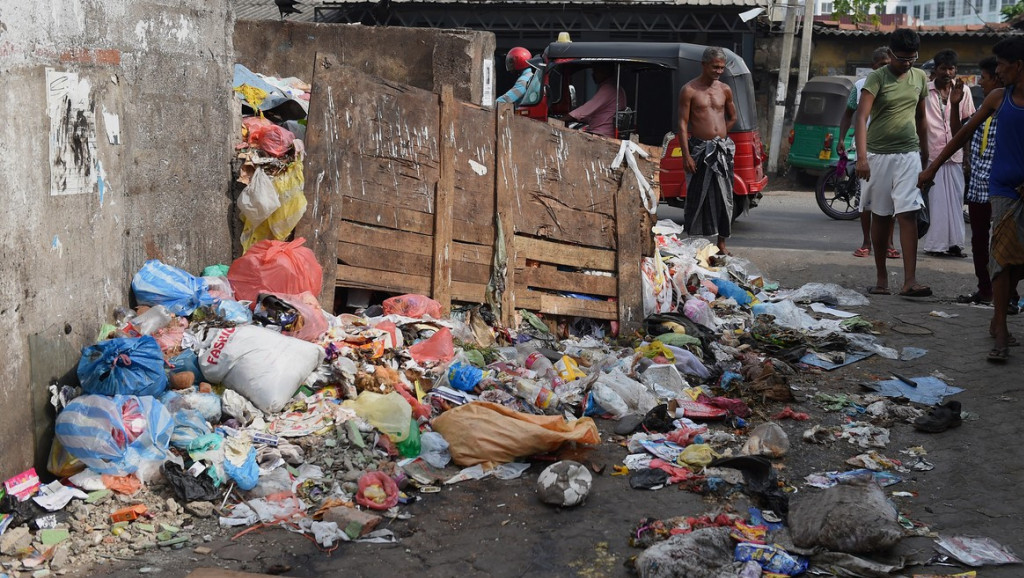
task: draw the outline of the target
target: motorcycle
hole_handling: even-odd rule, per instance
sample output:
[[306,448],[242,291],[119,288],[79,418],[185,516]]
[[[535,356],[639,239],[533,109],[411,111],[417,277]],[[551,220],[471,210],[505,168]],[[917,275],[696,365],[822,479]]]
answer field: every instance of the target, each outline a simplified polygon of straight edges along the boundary
[[849,163],[846,154],[840,156],[836,165],[827,169],[818,179],[815,191],[815,199],[820,209],[829,217],[838,220],[852,220],[858,218],[860,201],[860,181],[856,174],[855,163]]

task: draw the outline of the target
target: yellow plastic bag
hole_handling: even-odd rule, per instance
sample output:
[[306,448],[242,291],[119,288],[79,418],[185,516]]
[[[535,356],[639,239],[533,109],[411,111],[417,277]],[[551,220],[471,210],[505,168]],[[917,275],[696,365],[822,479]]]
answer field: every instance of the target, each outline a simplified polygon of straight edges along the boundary
[[57,437],[55,436],[51,445],[51,450],[47,464],[47,469],[50,473],[59,478],[67,477],[75,474],[85,469],[85,464],[68,453]]
[[367,421],[376,428],[387,434],[396,443],[406,440],[410,434],[412,415],[412,409],[409,403],[397,392],[392,392],[385,395],[363,390],[355,400],[347,400],[341,405],[356,412],[359,417]]
[[708,465],[719,455],[708,444],[692,444],[684,449],[677,458],[677,464],[698,470]]
[[455,464],[465,467],[480,464],[497,464],[510,462],[519,457],[554,451],[567,441],[588,444],[600,444],[600,436],[596,425],[591,418],[585,417],[570,423],[560,416],[543,416],[521,413],[497,404],[484,402],[474,402],[449,410],[433,421],[433,430],[441,434],[449,444],[449,451]]
[[241,239],[243,250],[246,250],[258,241],[273,238],[277,240],[285,240],[292,232],[306,210],[307,201],[304,195],[304,177],[302,160],[294,160],[284,172],[272,177],[274,187],[278,194],[281,205],[263,223],[255,223],[250,221],[243,216],[242,220],[244,225]]

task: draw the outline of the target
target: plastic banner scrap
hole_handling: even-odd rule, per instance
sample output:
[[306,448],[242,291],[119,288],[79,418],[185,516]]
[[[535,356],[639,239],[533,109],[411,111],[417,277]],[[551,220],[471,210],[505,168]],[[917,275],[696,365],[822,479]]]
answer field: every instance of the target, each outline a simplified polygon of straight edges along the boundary
[[936,377],[926,376],[909,378],[917,385],[911,385],[898,379],[878,381],[873,384],[865,384],[880,395],[888,397],[904,397],[914,402],[926,405],[935,405],[941,403],[945,397],[962,392],[962,388],[950,386]]

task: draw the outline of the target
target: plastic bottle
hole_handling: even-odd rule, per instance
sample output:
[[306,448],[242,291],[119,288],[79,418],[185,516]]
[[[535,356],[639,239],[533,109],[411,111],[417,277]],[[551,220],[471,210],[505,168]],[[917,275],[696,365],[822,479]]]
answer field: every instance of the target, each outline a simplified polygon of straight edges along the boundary
[[557,404],[557,397],[552,389],[544,385],[542,381],[536,381],[524,378],[516,379],[516,391],[518,395],[539,409],[547,409]]

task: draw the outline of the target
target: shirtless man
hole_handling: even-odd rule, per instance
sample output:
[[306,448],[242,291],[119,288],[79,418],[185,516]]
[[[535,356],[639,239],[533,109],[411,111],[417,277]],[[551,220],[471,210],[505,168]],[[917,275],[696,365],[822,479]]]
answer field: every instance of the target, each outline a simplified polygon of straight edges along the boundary
[[717,234],[717,246],[722,254],[728,254],[724,240],[730,236],[733,210],[733,168],[735,145],[727,136],[737,118],[731,87],[719,80],[726,68],[726,57],[722,48],[709,47],[703,52],[701,76],[687,83],[680,91],[678,102],[679,120],[679,140],[683,154],[685,171],[689,175],[683,225],[688,235],[708,236]]

